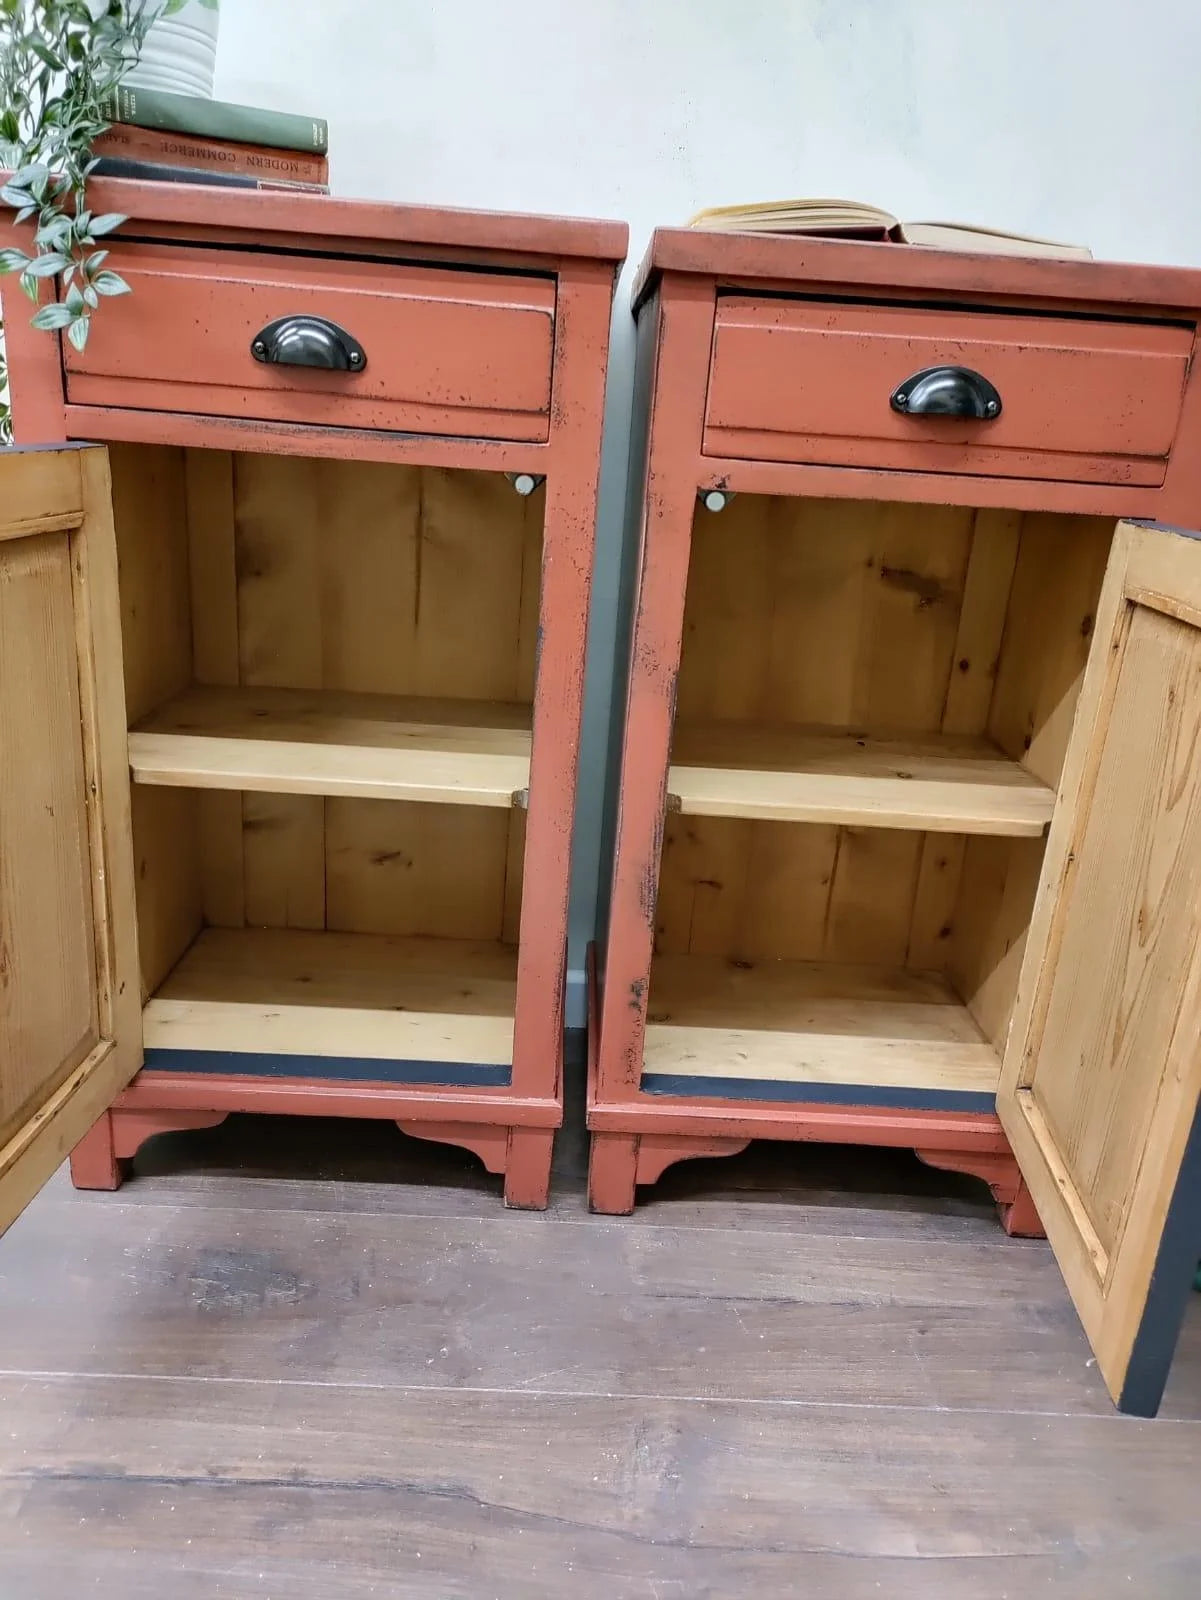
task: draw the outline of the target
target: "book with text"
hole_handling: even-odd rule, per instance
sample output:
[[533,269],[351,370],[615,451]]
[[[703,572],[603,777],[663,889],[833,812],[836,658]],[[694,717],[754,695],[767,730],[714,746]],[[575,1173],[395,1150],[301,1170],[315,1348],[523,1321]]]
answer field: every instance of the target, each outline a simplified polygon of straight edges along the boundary
[[102,102],[102,111],[109,121],[165,131],[262,145],[291,150],[307,150],[324,156],[328,150],[328,123],[323,119],[244,106],[161,90],[147,90],[126,84],[113,89]]
[[314,194],[329,194],[328,185],[297,182],[268,176],[262,177],[205,168],[188,168],[153,162],[146,162],[119,156],[102,156],[97,159],[92,175],[97,178],[117,178],[157,182],[195,184],[267,190],[284,190]]
[[126,124],[115,124],[93,142],[93,155],[215,171],[266,179],[324,185],[328,183],[328,157],[307,151],[289,151],[266,146],[202,138]]

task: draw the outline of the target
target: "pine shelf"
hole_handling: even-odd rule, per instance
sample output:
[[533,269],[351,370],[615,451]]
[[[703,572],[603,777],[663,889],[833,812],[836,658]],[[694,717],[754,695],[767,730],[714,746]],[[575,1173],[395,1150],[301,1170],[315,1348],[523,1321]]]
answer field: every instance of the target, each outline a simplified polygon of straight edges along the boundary
[[920,1109],[948,1106],[967,1110],[992,1109],[1000,1071],[999,1056],[942,976],[898,969],[792,961],[736,962],[719,956],[657,956],[653,969],[644,1052],[643,1089],[652,1092],[848,1104],[899,1105]]
[[909,829],[938,832],[1038,837],[1045,831],[1054,807],[1055,792],[985,739],[942,734],[880,737],[852,731],[729,722],[682,723],[676,730],[668,787],[668,807],[684,814]]
[[145,785],[422,801],[500,807],[522,803],[530,776],[530,709],[520,704],[287,689],[193,687],[142,721],[129,735],[129,760],[134,781]]
[[227,1072],[248,1056],[277,1057],[283,1066],[300,1061],[319,1062],[328,1075],[335,1061],[353,1062],[362,1076],[364,1063],[378,1061],[380,1077],[404,1076],[405,1064],[465,1065],[504,1080],[512,1061],[517,958],[515,948],[489,942],[287,929],[208,929],[200,934],[143,1009],[143,1027],[148,1066],[161,1065],[164,1052],[179,1066],[204,1066],[180,1059],[180,1052],[224,1062]]

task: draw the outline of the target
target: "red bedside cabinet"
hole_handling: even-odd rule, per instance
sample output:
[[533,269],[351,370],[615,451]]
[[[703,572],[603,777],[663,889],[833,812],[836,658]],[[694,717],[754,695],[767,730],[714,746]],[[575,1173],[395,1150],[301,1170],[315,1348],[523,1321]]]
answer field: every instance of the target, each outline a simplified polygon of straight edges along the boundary
[[928,1162],[985,1177],[1012,1232],[1048,1232],[1114,1395],[1129,1409],[1154,1410],[1201,1242],[1201,573],[1201,543],[1159,524],[1201,525],[1201,381],[1195,360],[1201,273],[1076,261],[968,255],[888,245],[666,230],[656,235],[636,290],[645,463],[612,898],[598,963],[590,1105],[593,1207],[620,1213],[675,1160],[739,1151],[752,1137],[911,1146]]
[[[5,885],[2,932],[21,1006],[0,1023],[0,1177],[10,1216],[76,1138],[75,1183],[112,1189],[143,1138],[162,1129],[212,1125],[234,1110],[389,1118],[414,1135],[466,1145],[503,1179],[508,1204],[544,1207],[560,1097],[568,878],[611,299],[628,238],[625,225],[108,181],[94,184],[94,208],[128,213],[110,256],[134,292],[104,303],[84,352],[28,328],[29,307],[7,278],[4,305],[17,440],[59,449],[4,457],[0,581],[10,642],[0,683],[0,736],[5,744],[0,850],[18,877]],[[45,676],[27,672],[30,650],[45,658]]]

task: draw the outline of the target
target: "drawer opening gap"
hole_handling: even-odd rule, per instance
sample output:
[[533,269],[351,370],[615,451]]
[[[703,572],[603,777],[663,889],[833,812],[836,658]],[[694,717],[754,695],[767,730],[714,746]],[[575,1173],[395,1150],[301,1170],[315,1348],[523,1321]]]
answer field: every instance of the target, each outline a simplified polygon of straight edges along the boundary
[[1170,317],[1162,314],[1141,314],[1137,306],[1109,311],[1092,308],[1079,311],[1059,304],[1027,304],[1020,300],[997,302],[947,298],[856,294],[851,290],[828,294],[744,287],[719,282],[717,290],[719,300],[775,300],[818,305],[848,305],[906,310],[975,313],[1085,322],[1095,322],[1170,327],[1196,330],[1196,319],[1185,316]]

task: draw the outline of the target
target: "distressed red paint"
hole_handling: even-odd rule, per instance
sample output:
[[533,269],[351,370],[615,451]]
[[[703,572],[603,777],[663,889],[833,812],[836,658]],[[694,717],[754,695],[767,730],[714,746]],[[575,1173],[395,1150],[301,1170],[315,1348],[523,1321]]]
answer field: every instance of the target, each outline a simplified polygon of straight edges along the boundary
[[[231,1110],[388,1117],[412,1131],[473,1147],[504,1180],[508,1204],[546,1205],[553,1129],[561,1122],[562,1042],[569,867],[612,295],[629,236],[625,224],[347,201],[282,192],[258,193],[104,180],[91,186],[93,208],[130,217],[113,242],[147,278],[104,328],[107,302],[88,351],[61,361],[59,340],[28,330],[29,309],[11,277],[3,280],[16,437],[23,444],[116,440],[545,474],[540,667],[536,687],[511,1085],[494,1090],[239,1076],[235,1055],[222,1075],[143,1071],[74,1153],[73,1176],[80,1187],[113,1188],[141,1140],[164,1128],[212,1125]],[[348,412],[319,373],[297,381],[243,359],[226,383],[205,316],[254,318],[262,295],[297,286],[315,302],[336,283],[378,321],[370,362],[383,387]],[[437,390],[445,366],[474,376],[461,397]],[[462,267],[505,269],[475,283],[487,305],[474,305]],[[407,393],[413,347],[426,365],[424,396]],[[394,291],[406,296],[403,340],[385,302]],[[2,242],[29,242],[8,224]],[[123,316],[138,339],[121,341]]]
[[[996,1115],[750,1101],[643,1093],[641,1079],[663,820],[694,510],[697,490],[1039,510],[1195,524],[1201,500],[1201,454],[1186,445],[1201,434],[1201,377],[1191,352],[1201,305],[1201,273],[1189,270],[952,252],[840,241],[675,230],[658,230],[635,282],[635,308],[653,342],[639,533],[640,543],[609,920],[592,1011],[588,1124],[594,1136],[590,1198],[598,1210],[622,1212],[633,1206],[635,1186],[688,1148],[700,1155],[756,1137],[911,1147],[932,1163],[985,1178],[1012,1233],[1042,1230]],[[911,333],[931,360],[949,360],[945,341],[985,339],[1010,363],[1012,411],[988,448],[950,450],[950,437],[883,409],[856,428],[847,357],[886,396],[892,382],[892,342],[907,344],[906,306],[917,305]],[[1072,406],[1047,409],[1044,385],[1063,383],[1072,363],[1048,334],[1048,317],[1062,318],[1063,347],[1093,352],[1105,381],[1072,389]],[[1133,385],[1141,397],[1129,414],[1113,401]]]

